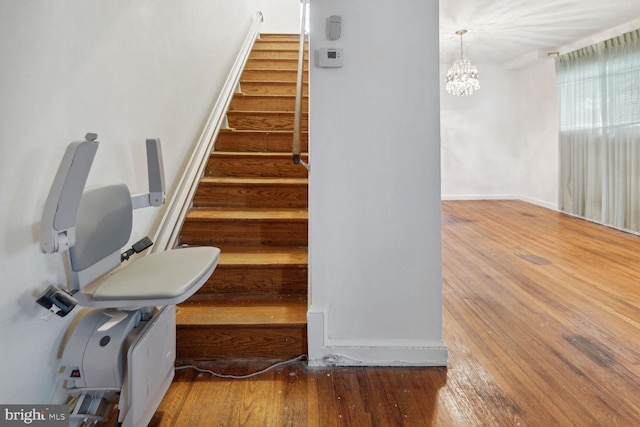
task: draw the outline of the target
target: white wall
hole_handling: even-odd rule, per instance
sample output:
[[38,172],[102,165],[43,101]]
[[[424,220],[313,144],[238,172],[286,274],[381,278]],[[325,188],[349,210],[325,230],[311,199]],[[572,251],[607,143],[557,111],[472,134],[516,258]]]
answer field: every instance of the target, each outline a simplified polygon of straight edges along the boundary
[[264,15],[264,19],[261,31],[264,33],[292,33],[299,34],[300,30],[300,0],[262,0],[263,2],[261,9]]
[[544,59],[536,62],[516,72],[516,76],[518,83],[518,89],[513,95],[517,96],[518,114],[518,121],[517,138],[519,142],[519,160],[516,166],[519,172],[518,187],[518,194],[520,199],[553,209],[558,209],[558,144],[559,122],[555,70],[555,62],[550,59]]
[[557,141],[558,127],[554,60],[542,59],[529,64],[521,70],[512,70],[495,64],[475,64],[479,70],[481,89],[469,97],[456,97],[445,92],[444,79],[450,64],[441,65],[442,199],[521,199],[554,209],[557,208]]
[[[344,48],[344,68],[320,69],[312,65],[310,80],[310,269],[309,354],[311,364],[446,365],[447,353],[442,337],[440,215],[440,155],[438,65],[438,0],[410,0],[399,2],[356,0],[312,0],[311,5],[311,48],[336,46]],[[342,38],[334,43],[324,37],[326,17],[336,14],[343,17]]]
[[519,159],[520,153],[516,77],[513,71],[506,70],[497,65],[477,64],[481,88],[469,96],[454,96],[445,91],[445,76],[451,64],[441,64],[439,85],[440,89],[442,153],[442,199],[513,198],[518,194]]
[[[50,284],[62,284],[65,279],[60,255],[39,254],[37,234],[43,205],[60,159],[68,142],[84,137],[85,132],[97,132],[102,142],[89,178],[89,185],[123,179],[135,193],[146,190],[144,139],[150,135],[162,138],[168,188],[172,188],[187,152],[197,137],[261,2],[212,0],[134,2],[123,0],[92,2],[77,0],[4,0],[0,4],[0,148],[2,190],[0,194],[0,268],[2,272],[0,310],[0,339],[2,343],[0,371],[0,403],[51,403],[57,362],[56,355],[61,336],[72,315],[64,319],[55,316],[46,323],[38,318],[46,311],[35,304],[35,297]],[[136,235],[146,235],[158,211],[136,215]]]

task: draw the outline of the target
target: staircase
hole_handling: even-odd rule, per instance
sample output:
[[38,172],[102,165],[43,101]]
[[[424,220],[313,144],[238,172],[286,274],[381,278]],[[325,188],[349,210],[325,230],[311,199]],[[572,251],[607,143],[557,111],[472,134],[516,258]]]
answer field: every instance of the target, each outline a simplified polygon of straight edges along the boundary
[[[234,95],[227,116],[229,128],[220,132],[193,201],[193,205],[182,227],[179,245],[211,245],[221,248],[220,262],[213,275],[197,294],[177,308],[177,358],[183,360],[285,360],[307,352],[306,314],[307,310],[307,170],[302,166],[293,164],[291,158],[299,35],[261,35],[256,42],[243,72],[240,84],[241,92]],[[308,100],[305,88],[302,127],[302,149],[307,152],[307,122]]]

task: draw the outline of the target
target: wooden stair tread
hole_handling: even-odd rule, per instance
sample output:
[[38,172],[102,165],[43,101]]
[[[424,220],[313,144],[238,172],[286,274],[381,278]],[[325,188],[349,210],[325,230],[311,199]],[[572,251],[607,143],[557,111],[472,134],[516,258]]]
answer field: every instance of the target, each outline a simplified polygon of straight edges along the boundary
[[271,266],[292,265],[306,266],[308,263],[308,251],[306,247],[229,247],[221,251],[220,257],[218,265],[223,266],[241,265],[246,266]]
[[[272,99],[288,99],[295,100],[296,96],[293,94],[252,94],[238,93],[233,96],[245,98],[249,98]],[[302,98],[304,99],[308,99],[308,94],[304,94]]]
[[[293,134],[293,130],[237,130],[229,128],[224,129],[220,129],[220,133],[225,133],[232,134],[234,133],[241,134],[269,135],[271,134],[282,135]],[[307,133],[309,131],[303,131],[303,133]]]
[[214,295],[210,296],[192,298],[186,303],[181,304],[178,308],[175,323],[179,326],[205,326],[228,325],[239,326],[243,325],[260,326],[283,325],[306,325],[306,319],[308,306],[306,297],[301,295],[264,297]]
[[[288,52],[290,51],[298,53],[299,51],[299,40],[256,40],[254,46],[253,51],[270,51],[279,52],[283,51]],[[305,54],[309,52],[309,46],[307,42],[304,45]]]
[[[228,157],[241,157],[245,158],[254,157],[277,158],[283,158],[290,159],[292,155],[290,152],[257,152],[235,151],[215,151],[211,153],[211,156]],[[300,154],[305,157],[308,153],[304,152]]]
[[271,33],[260,33],[260,39],[265,38],[295,38],[299,39],[300,37],[300,33],[292,32],[294,33],[284,32],[283,33],[277,32],[273,32]]
[[[282,111],[264,110],[228,110],[228,113],[238,114],[255,115],[261,114],[262,115],[283,115],[292,116],[296,113],[294,111],[280,110]],[[304,111],[306,112],[302,112],[302,115],[308,115],[308,112]]]
[[[241,85],[244,83],[268,84],[276,84],[291,85],[295,86],[296,85],[296,81],[281,80],[272,80],[252,79],[243,79],[240,81]],[[304,97],[309,96],[305,92]]]
[[187,215],[187,219],[204,220],[221,220],[219,219],[232,220],[238,219],[245,220],[261,220],[265,219],[272,220],[308,220],[308,209],[290,208],[272,209],[266,208],[244,209],[240,210],[236,209],[212,208],[193,208]]
[[227,177],[226,177],[203,177],[200,182],[207,184],[218,184],[235,186],[244,185],[304,185],[308,185],[308,178],[274,178],[270,177],[262,178]]
[[[257,137],[271,135],[293,135],[293,130],[241,130],[231,129],[221,129],[220,132],[222,134],[235,134],[249,136],[255,136]],[[302,134],[307,134],[309,131],[303,131]]]
[[[299,51],[297,43],[289,43],[285,42],[280,46],[275,46],[271,43],[265,44],[264,46],[260,45],[253,45],[257,47],[252,53],[261,52],[267,52],[276,54],[279,53],[293,53],[297,56]],[[309,51],[308,47],[305,47],[305,56],[309,55]],[[277,43],[282,43],[281,41]]]
[[[287,68],[282,68],[278,69],[278,68],[257,67],[245,67],[243,71],[243,72],[252,71],[257,71],[276,72],[280,71],[284,72],[288,72],[292,71],[291,69]],[[308,70],[304,70],[302,71],[308,72]]]

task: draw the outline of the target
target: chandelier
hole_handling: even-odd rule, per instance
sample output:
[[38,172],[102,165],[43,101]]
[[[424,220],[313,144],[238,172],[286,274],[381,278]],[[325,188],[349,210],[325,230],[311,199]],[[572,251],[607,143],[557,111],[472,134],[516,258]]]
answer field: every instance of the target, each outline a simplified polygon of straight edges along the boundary
[[462,36],[467,33],[467,30],[460,30],[455,33],[460,36],[460,59],[456,60],[448,71],[446,78],[446,91],[451,94],[458,96],[466,96],[470,95],[476,90],[480,88],[478,77],[478,71],[476,67],[471,65],[470,61],[463,56],[463,43]]

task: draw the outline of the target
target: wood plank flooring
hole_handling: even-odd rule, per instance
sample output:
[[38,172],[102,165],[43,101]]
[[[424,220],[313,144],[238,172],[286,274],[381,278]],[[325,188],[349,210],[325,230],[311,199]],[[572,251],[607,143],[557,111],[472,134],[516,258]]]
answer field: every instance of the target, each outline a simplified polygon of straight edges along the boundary
[[[445,340],[449,348],[449,368],[349,368],[311,369],[303,362],[277,368],[252,379],[238,380],[216,378],[190,370],[180,370],[150,425],[158,426],[515,426],[640,426],[640,238],[519,201],[443,201],[443,319]],[[209,363],[207,367],[223,373],[243,374],[263,367],[225,361]]]

